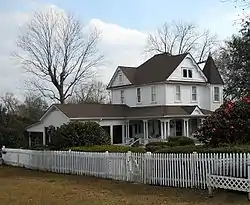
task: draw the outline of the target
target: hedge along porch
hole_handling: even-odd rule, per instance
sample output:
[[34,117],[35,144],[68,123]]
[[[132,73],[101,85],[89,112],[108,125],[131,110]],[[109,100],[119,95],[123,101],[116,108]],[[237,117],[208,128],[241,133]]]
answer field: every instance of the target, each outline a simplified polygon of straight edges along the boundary
[[49,126],[52,126],[56,128],[70,121],[93,121],[97,122],[109,132],[111,139],[111,143],[120,144],[127,144],[136,137],[144,139],[144,143],[147,143],[149,138],[155,138],[165,140],[170,136],[181,136],[181,135],[190,137],[193,131],[199,126],[201,119],[209,115],[211,112],[200,108],[196,106],[166,106],[128,107],[127,105],[103,104],[55,104],[50,107],[40,119],[37,123],[30,125],[26,129],[29,134],[29,146],[32,146],[36,139],[44,145],[48,144],[51,140],[48,136],[46,131]]

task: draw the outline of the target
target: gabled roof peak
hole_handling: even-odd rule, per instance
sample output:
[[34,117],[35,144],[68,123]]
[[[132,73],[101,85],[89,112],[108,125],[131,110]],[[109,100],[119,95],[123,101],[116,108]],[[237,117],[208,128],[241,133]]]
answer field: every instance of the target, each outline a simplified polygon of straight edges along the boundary
[[223,85],[224,83],[219,72],[211,55],[211,53],[209,54],[204,67],[203,72],[207,78],[209,83],[214,84],[219,84]]

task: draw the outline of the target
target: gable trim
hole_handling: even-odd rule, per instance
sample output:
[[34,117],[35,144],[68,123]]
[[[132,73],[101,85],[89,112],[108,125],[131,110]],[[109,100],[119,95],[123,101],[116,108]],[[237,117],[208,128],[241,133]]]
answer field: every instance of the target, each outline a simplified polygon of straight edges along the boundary
[[66,117],[69,119],[70,119],[64,112],[55,105],[51,105],[47,110],[42,116],[39,121],[41,122],[51,111],[53,109],[55,109],[60,112]]
[[196,107],[195,108],[191,114],[190,113],[191,116],[196,115],[194,116],[200,115],[198,116],[203,116],[204,114],[198,106]]
[[[120,66],[118,66],[115,71],[113,75],[112,76],[111,81],[110,79],[108,86],[107,84],[107,89],[110,89],[113,82],[114,82],[115,78],[116,77],[118,72],[121,71],[122,72],[124,76],[126,76],[126,77],[131,84],[130,85],[132,84],[128,77],[126,75],[123,71],[122,70]],[[123,86],[125,85],[120,85]],[[113,86],[116,87],[118,86]]]

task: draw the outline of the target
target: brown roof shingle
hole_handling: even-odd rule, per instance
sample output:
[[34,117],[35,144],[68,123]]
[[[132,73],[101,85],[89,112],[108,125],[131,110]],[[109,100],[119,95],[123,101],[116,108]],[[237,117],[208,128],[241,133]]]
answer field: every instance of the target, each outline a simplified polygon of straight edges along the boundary
[[149,59],[138,67],[131,67],[119,66],[119,67],[123,72],[130,82],[134,85],[139,85],[151,83],[156,82],[162,82],[166,80],[182,61],[188,54],[189,53],[186,53],[178,55],[171,55],[167,53],[161,53],[163,54],[158,54]]
[[190,115],[197,106],[156,106],[134,107],[128,107],[127,105],[113,104],[54,104],[60,110],[67,116],[70,118],[103,118],[107,117],[112,118],[122,117],[120,118],[139,117],[151,117],[173,115]]

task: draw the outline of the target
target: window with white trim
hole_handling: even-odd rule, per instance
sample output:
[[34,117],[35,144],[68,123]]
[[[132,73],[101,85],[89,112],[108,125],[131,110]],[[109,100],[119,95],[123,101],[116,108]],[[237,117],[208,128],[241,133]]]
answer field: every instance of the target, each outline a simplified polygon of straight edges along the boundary
[[141,88],[137,88],[137,103],[141,103]]
[[175,87],[176,91],[176,101],[180,101],[181,99],[181,90],[180,85],[176,85],[176,89]]
[[121,104],[124,104],[125,103],[124,96],[124,90],[121,90],[120,93],[120,98]]
[[157,87],[153,86],[151,88],[151,100],[152,102],[156,102],[156,88]]
[[219,102],[220,100],[220,91],[219,87],[214,87],[214,101]]
[[192,101],[197,101],[197,87],[196,86],[192,86]]
[[183,68],[182,71],[183,72],[182,75],[184,78],[192,78],[192,69]]

